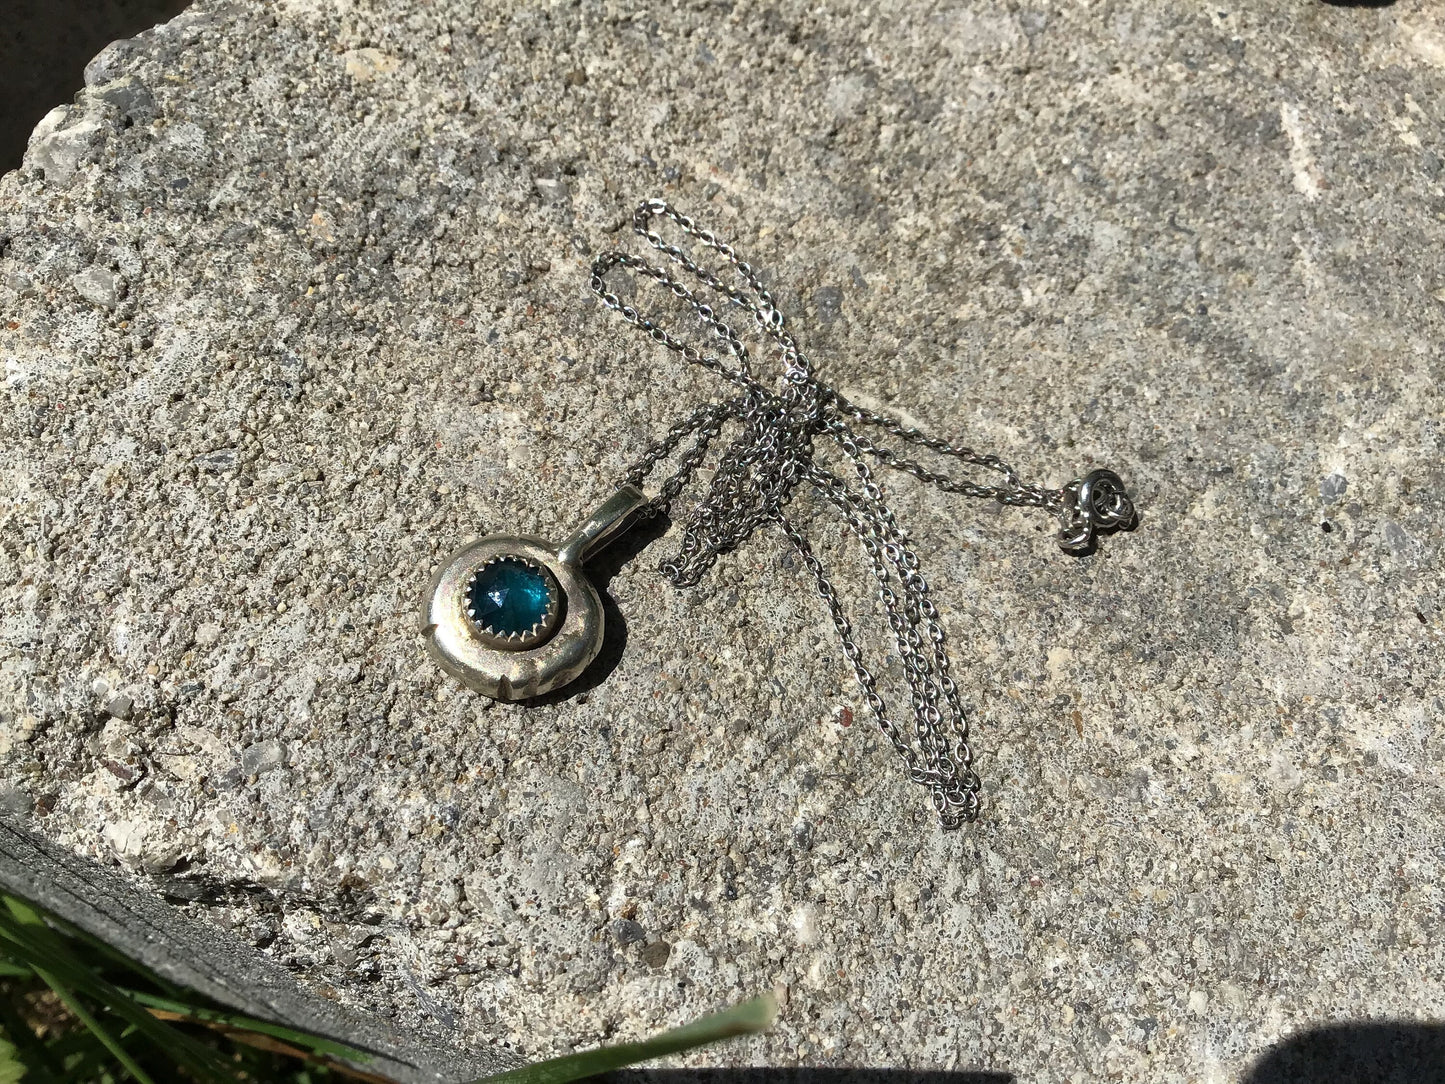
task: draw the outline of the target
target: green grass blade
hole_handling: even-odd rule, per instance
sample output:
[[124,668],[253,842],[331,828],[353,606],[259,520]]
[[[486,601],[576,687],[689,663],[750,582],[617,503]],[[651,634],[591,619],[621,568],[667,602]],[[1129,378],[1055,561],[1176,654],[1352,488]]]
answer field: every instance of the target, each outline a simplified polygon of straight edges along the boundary
[[229,1084],[238,1078],[216,1052],[178,1029],[159,1021],[115,986],[81,962],[65,940],[46,925],[37,912],[21,901],[8,896],[3,899],[7,907],[0,909],[0,938],[7,942],[9,956],[30,966],[38,973],[45,972],[65,987],[105,1007],[137,1030],[200,1080]]
[[[184,989],[161,979],[105,943],[66,923],[41,918],[38,912],[23,901],[7,896],[7,904],[13,900],[17,906],[11,906],[12,915],[24,926],[52,933],[50,925],[58,925],[60,933],[100,952],[106,959],[162,988],[168,996],[150,994],[122,986],[114,987],[122,994],[143,1007],[168,1011],[201,1023],[212,1023],[265,1035],[315,1053],[363,1064],[375,1060],[372,1054],[327,1038],[280,1025],[193,1003],[187,1000]],[[18,963],[16,970],[26,976],[32,973],[28,967]],[[0,940],[0,959],[4,958],[4,942]]]
[[[107,962],[116,970],[140,977],[169,995],[184,996],[184,988],[151,971],[142,964],[87,931],[48,912],[42,915],[40,910],[21,898],[0,892],[0,900],[20,924],[32,929],[40,929],[68,944],[77,944],[87,951],[97,954],[102,960],[87,963],[88,970],[100,972],[102,963]],[[0,961],[5,958],[4,944],[0,942]]]
[[184,988],[151,971],[138,961],[85,930],[52,914],[46,912],[42,919],[36,908],[20,900],[22,906],[46,927],[68,941],[77,944],[105,959],[90,964],[91,970],[101,970],[101,963],[108,962],[117,970],[140,976],[169,995],[184,996]]
[[171,1012],[202,1023],[216,1023],[228,1027],[269,1036],[286,1042],[299,1048],[364,1064],[374,1059],[372,1054],[324,1037],[249,1017],[131,990],[124,990],[132,999],[146,1007]]
[[[82,1027],[77,1027],[58,1037],[48,1044],[48,1052],[62,1068],[54,1077],[45,1079],[71,1084],[77,1081],[96,1082],[103,1080],[108,1073],[112,1077],[117,1074],[117,1069],[106,1048],[99,1043],[93,1034]],[[33,1084],[28,1077],[25,1084]]]
[[39,912],[24,901],[16,897],[5,894],[3,898],[7,908],[16,921],[27,926],[44,926],[44,921]]
[[764,1031],[775,1020],[777,1008],[775,998],[769,994],[750,1000],[722,1013],[715,1014],[640,1042],[619,1044],[552,1059],[481,1079],[471,1084],[563,1084],[657,1058],[694,1049],[727,1038]]
[[65,986],[43,969],[36,969],[36,973],[76,1017],[116,1059],[139,1084],[154,1084],[154,1082],[134,1060],[117,1038],[111,1034]]

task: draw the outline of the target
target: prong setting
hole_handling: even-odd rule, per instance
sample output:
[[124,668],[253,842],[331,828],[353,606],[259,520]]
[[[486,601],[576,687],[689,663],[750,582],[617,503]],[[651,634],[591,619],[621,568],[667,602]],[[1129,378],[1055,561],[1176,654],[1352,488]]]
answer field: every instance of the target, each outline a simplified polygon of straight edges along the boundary
[[563,599],[556,580],[549,568],[519,553],[497,553],[477,567],[467,579],[462,593],[462,605],[473,634],[485,647],[507,651],[522,651],[541,646],[551,638],[560,624]]

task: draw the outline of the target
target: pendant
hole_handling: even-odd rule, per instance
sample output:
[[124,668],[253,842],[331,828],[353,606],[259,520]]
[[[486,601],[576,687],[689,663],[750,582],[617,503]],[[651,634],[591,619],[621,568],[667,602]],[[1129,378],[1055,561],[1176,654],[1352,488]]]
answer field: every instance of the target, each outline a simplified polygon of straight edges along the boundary
[[603,643],[604,615],[600,595],[581,567],[586,558],[622,531],[649,501],[638,487],[624,484],[564,541],[556,546],[536,536],[493,534],[472,541],[451,555],[433,578],[423,601],[422,630],[431,652],[443,669],[472,689],[499,700],[519,700],[542,695],[577,679],[596,657]]

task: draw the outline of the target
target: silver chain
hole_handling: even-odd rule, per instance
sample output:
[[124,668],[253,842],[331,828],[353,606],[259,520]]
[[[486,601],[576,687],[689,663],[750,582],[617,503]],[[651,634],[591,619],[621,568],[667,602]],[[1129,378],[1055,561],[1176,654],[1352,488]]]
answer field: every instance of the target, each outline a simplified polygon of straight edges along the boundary
[[[942,622],[912,549],[874,478],[869,459],[949,491],[1006,505],[1040,508],[1061,518],[1060,542],[1069,552],[1089,552],[1097,531],[1133,526],[1134,509],[1117,474],[1099,470],[1058,490],[1027,483],[1001,458],[952,444],[853,403],[817,378],[756,271],[728,245],[662,200],[648,200],[634,212],[632,229],[671,264],[715,294],[720,305],[741,308],[779,352],[785,369],[777,391],[756,379],[747,347],[721,313],[666,269],[624,252],[608,252],[594,261],[590,286],[604,305],[655,341],[732,383],[739,395],[700,407],[674,425],[622,474],[618,482],[639,485],[690,438],[673,473],[665,479],[647,509],[653,515],[666,513],[696,474],[714,440],[733,422],[741,428],[721,453],[706,492],[687,517],[680,552],[661,561],[660,572],[678,588],[696,584],[721,555],[730,552],[765,524],[777,524],[812,574],[872,713],[916,782],[928,788],[941,826],[951,830],[977,818],[980,800],[967,722],[950,666]],[[785,510],[800,485],[807,484],[842,515],[866,551],[902,667],[913,712],[911,734],[893,721],[824,567]],[[606,275],[619,268],[655,282],[693,312],[722,345],[718,356],[681,341],[608,288]],[[990,484],[955,479],[931,470],[857,433],[849,422],[874,427],[900,440],[999,474]],[[653,230],[656,219],[666,219],[699,246],[714,251],[737,274],[741,284],[732,287]],[[821,436],[834,440],[857,478],[851,485],[814,459],[814,439]]]

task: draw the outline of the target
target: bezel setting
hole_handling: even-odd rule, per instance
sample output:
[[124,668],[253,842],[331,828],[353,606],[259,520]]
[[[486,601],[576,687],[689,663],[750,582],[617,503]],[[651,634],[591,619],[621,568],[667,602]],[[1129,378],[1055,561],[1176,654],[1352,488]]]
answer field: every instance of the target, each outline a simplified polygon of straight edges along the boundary
[[[479,641],[488,647],[517,651],[538,647],[553,636],[561,621],[562,597],[555,577],[547,567],[519,553],[497,553],[473,571],[463,587],[464,610]],[[488,570],[505,563],[516,564],[537,574],[547,589],[548,603],[543,616],[526,631],[502,632],[488,627],[477,613],[474,606],[474,594],[478,581]]]

